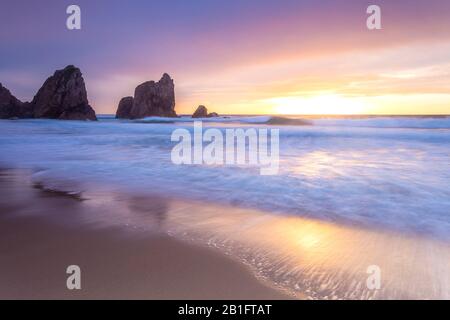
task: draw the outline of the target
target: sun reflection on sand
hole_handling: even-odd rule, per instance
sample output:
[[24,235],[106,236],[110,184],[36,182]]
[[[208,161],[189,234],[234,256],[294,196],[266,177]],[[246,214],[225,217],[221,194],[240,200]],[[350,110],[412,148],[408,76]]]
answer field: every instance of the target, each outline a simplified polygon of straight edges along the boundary
[[[230,254],[238,257],[245,262],[260,275],[273,281],[281,287],[291,289],[294,293],[305,294],[310,298],[353,299],[431,298],[445,299],[450,297],[450,274],[448,270],[450,259],[450,245],[415,235],[409,235],[326,223],[299,217],[273,215],[251,210],[211,206],[198,206],[194,204],[187,209],[185,204],[174,201],[168,213],[168,221],[169,229],[173,234],[198,241],[227,250]],[[369,290],[366,286],[367,270],[370,265],[377,265],[382,269],[383,284],[381,290]]]
[[[213,247],[244,263],[261,279],[300,298],[327,299],[450,299],[450,245],[446,243],[416,235],[328,223],[296,216],[279,215],[257,210],[223,206],[151,196],[130,196],[120,193],[101,191],[96,187],[96,193],[84,193],[83,209],[78,218],[99,227],[122,227],[134,233],[163,232],[181,239]],[[377,265],[382,271],[382,285],[380,290],[369,290],[366,285],[368,266]]]

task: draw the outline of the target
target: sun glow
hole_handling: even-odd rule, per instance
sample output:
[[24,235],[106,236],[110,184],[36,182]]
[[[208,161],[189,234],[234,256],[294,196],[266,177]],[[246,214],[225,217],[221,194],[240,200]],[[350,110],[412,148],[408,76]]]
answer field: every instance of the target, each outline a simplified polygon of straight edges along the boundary
[[302,97],[298,96],[290,97],[284,97],[268,99],[267,103],[271,104],[274,111],[274,113],[281,114],[361,114],[368,113],[371,108],[371,104],[359,97],[355,98],[342,96],[337,94],[319,94],[321,95]]

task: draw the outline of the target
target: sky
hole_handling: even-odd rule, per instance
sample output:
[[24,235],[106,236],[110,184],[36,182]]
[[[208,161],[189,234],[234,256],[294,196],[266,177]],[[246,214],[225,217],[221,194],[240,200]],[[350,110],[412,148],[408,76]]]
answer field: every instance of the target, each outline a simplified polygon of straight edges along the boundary
[[[0,82],[22,101],[31,100],[44,81],[56,70],[72,63],[81,69],[87,86],[89,101],[98,114],[115,113],[120,97],[133,95],[135,86],[149,80],[159,80],[165,71],[174,79],[176,88],[176,111],[180,114],[191,114],[201,103],[219,114],[450,114],[450,1],[442,0],[235,0],[220,1],[216,0],[70,0],[0,0]],[[66,25],[66,7],[76,3],[81,9],[81,30],[67,30]],[[367,7],[372,4],[380,5],[382,30],[370,30],[366,27]]]

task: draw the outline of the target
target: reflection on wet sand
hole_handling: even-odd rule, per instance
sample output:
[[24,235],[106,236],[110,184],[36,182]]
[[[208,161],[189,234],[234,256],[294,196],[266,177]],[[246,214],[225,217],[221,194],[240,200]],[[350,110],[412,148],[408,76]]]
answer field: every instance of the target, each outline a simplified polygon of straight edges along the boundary
[[[243,260],[261,276],[295,293],[304,294],[311,298],[346,299],[392,299],[396,298],[425,299],[450,299],[450,245],[418,236],[369,230],[361,228],[343,226],[295,217],[276,216],[258,211],[199,205],[192,204],[190,208],[184,203],[174,202],[168,216],[173,234],[204,242],[224,249]],[[381,269],[381,290],[371,290],[366,285],[369,267],[375,265]]]
[[[165,212],[169,202],[161,198],[143,197],[128,197],[119,193],[94,189],[96,193],[82,192],[82,200],[72,197],[70,192],[54,191],[54,185],[44,184],[40,189],[35,186],[27,171],[0,170],[0,273],[0,299],[246,299],[285,299],[290,297],[259,282],[249,270],[215,250],[182,242],[164,233]],[[81,267],[82,273],[82,290],[69,291],[66,286],[66,266],[75,264]],[[73,185],[66,184],[64,190],[78,189]],[[83,185],[79,190],[86,190]]]
[[[84,214],[92,212],[85,218],[100,225],[116,225],[125,226],[135,231],[168,233],[179,238],[214,247],[245,263],[262,279],[299,297],[330,299],[397,299],[401,298],[416,299],[450,299],[450,246],[446,243],[419,236],[353,227],[321,222],[314,220],[290,216],[280,216],[260,211],[220,206],[149,196],[137,196],[129,197],[123,194],[95,192],[85,204],[91,210],[83,210]],[[366,284],[369,275],[368,268],[374,265],[381,269],[381,290],[370,290]],[[108,210],[108,205],[115,209]]]
[[[246,264],[262,279],[299,297],[330,299],[450,299],[450,244],[418,235],[376,230],[321,222],[299,217],[275,215],[267,212],[166,198],[142,194],[129,195],[95,186],[82,194],[83,201],[76,201],[70,211],[71,217],[64,217],[64,212],[52,212],[71,223],[76,219],[95,228],[119,227],[123,230],[143,235],[167,233],[177,238],[217,248],[218,252],[223,252]],[[381,269],[381,288],[377,290],[369,289],[366,284],[368,277],[368,268],[374,265]],[[23,193],[14,193],[17,201],[8,200],[3,204],[21,203],[20,198],[27,195]],[[52,208],[60,208],[61,197],[52,198]],[[46,193],[37,189],[27,190],[41,197],[46,197]],[[43,214],[30,209],[20,211],[27,214]],[[10,189],[15,186],[11,180]]]
[[[282,216],[260,211],[228,207],[149,196],[137,196],[129,197],[123,194],[97,192],[84,204],[92,209],[84,212],[108,212],[104,215],[95,214],[85,218],[92,220],[96,218],[100,224],[124,225],[134,230],[168,233],[178,238],[214,247],[245,263],[262,279],[299,297],[330,299],[397,299],[401,298],[416,299],[450,299],[450,246],[446,243],[416,235],[374,230],[321,222],[314,220],[291,216]],[[366,283],[369,276],[368,271],[370,266],[378,266],[381,271],[381,288],[377,290],[368,289]],[[115,210],[108,210],[106,206],[113,206]],[[111,212],[121,212],[117,217]]]

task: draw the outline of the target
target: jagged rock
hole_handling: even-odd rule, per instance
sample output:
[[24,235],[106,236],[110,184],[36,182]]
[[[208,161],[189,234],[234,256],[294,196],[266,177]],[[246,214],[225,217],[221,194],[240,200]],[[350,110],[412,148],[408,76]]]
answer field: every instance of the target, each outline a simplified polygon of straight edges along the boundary
[[216,113],[215,112],[209,113],[206,107],[202,105],[200,105],[197,109],[192,116],[192,118],[205,118],[218,117],[220,116]]
[[131,110],[133,106],[133,104],[134,98],[130,96],[131,97],[126,97],[122,98],[119,104],[116,114],[116,118],[119,119],[130,119],[131,117]]
[[196,110],[192,116],[192,118],[206,118],[208,115],[208,111],[206,107],[202,105],[200,105]]
[[151,116],[172,117],[177,117],[175,110],[175,101],[174,82],[166,72],[158,82],[150,81],[144,83],[136,87],[134,96],[133,105],[128,118],[133,119],[138,119]]
[[24,103],[19,100],[11,94],[11,92],[0,83],[0,119],[10,119],[29,118],[33,117],[32,109],[29,103]]
[[95,112],[88,102],[86,89],[83,77],[81,71],[75,67],[70,65],[62,70],[57,70],[54,75],[48,78],[35,96],[31,103],[34,113],[34,118],[45,118],[67,120],[97,120]]
[[22,103],[16,98],[11,94],[11,92],[0,83],[0,118],[3,119],[7,119],[15,117],[18,117],[20,107]]
[[31,103],[23,103],[10,94],[9,90],[0,85],[0,118],[45,118],[71,120],[97,120],[95,112],[88,104],[87,95],[84,81],[81,73],[79,69],[73,66],[67,66],[65,69],[56,71],[53,76],[47,79],[44,84],[35,96]]

